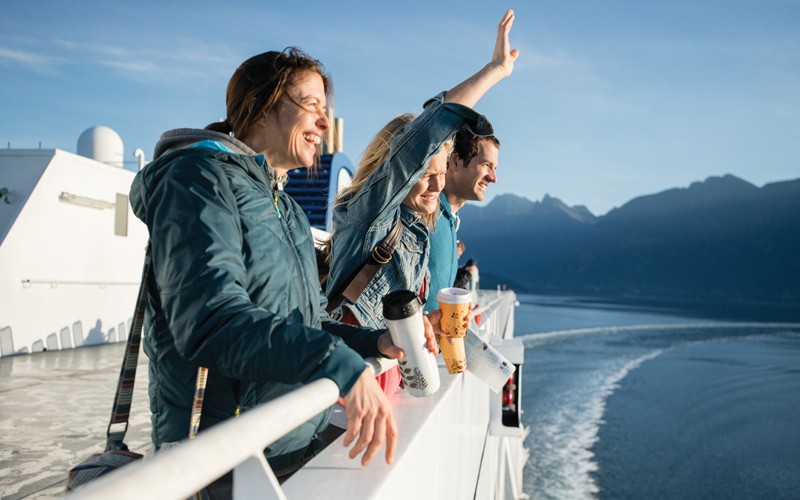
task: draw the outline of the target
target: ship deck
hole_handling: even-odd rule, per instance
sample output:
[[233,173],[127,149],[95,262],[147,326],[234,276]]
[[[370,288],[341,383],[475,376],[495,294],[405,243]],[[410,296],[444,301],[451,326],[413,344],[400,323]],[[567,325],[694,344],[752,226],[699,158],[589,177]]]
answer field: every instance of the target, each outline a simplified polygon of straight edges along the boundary
[[[56,498],[63,494],[69,469],[93,453],[101,452],[125,344],[118,343],[0,358],[0,391],[3,403],[0,407],[0,497],[10,500],[25,498]],[[493,430],[490,407],[496,406],[499,419],[500,397],[490,404],[489,389],[471,375],[448,376],[440,359],[440,373],[446,378],[436,396],[422,399],[401,395],[392,401],[403,431],[398,459],[391,468],[377,463],[365,470],[344,458],[345,448],[333,445],[286,483],[286,493],[291,497],[302,498],[309,487],[334,484],[342,487],[342,498],[350,498],[343,492],[352,492],[352,484],[362,482],[362,493],[378,498],[401,492],[419,463],[430,461],[426,470],[440,470],[432,478],[446,477],[458,461],[463,477],[471,478],[456,490],[444,483],[435,485],[440,497],[455,498],[473,497],[479,491],[486,493],[478,496],[504,498],[521,487],[521,465],[526,461],[521,445],[523,436],[519,428]],[[147,388],[147,357],[140,357],[127,440],[132,451],[152,455]],[[513,320],[501,314],[494,328],[513,332]],[[512,313],[513,296],[497,302]],[[505,440],[512,436],[515,444],[509,447]],[[494,315],[490,305],[483,314]]]
[[[0,498],[7,500],[56,498],[64,492],[68,469],[93,453],[102,451],[125,343],[118,343],[0,358]],[[147,393],[147,357],[142,355],[139,363],[130,425],[126,441],[133,451],[146,454],[153,453],[150,438],[150,416]]]

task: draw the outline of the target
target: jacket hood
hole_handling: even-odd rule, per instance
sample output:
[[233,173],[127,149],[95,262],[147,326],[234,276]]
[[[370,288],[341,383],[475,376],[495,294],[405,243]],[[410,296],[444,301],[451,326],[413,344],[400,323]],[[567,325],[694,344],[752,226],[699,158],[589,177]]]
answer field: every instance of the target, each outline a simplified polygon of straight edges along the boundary
[[210,140],[222,143],[233,151],[239,154],[256,155],[257,153],[244,143],[227,134],[203,129],[199,129],[182,128],[168,131],[162,134],[154,149],[154,159],[158,159],[165,154],[176,150],[185,148],[199,142],[206,140]]
[[[259,155],[244,143],[226,134],[202,129],[193,129],[184,128],[167,131],[163,134],[155,146],[153,161],[137,174],[132,183],[129,197],[131,206],[136,217],[147,223],[147,207],[149,196],[161,180],[175,158],[183,154],[194,154],[206,157],[217,157],[226,156],[230,159],[230,153],[222,151],[203,149],[186,150],[192,145],[204,141],[214,141],[222,144],[234,152],[234,155],[253,156]],[[260,173],[250,173],[259,177],[269,184],[274,184],[275,173],[266,165],[266,172],[260,168]],[[249,162],[243,162],[243,169],[250,170],[245,164]]]

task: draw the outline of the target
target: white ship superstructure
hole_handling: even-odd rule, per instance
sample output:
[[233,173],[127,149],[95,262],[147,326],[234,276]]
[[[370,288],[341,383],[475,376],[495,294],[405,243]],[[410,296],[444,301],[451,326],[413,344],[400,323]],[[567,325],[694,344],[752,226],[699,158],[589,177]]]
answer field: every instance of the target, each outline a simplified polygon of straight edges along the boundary
[[128,194],[135,172],[122,169],[122,141],[114,131],[106,127],[96,127],[86,131],[78,141],[78,151],[93,158],[56,149],[0,149],[0,319],[0,356],[76,347],[85,345],[126,340],[140,279],[145,246],[147,241],[147,228],[132,214],[128,201]]

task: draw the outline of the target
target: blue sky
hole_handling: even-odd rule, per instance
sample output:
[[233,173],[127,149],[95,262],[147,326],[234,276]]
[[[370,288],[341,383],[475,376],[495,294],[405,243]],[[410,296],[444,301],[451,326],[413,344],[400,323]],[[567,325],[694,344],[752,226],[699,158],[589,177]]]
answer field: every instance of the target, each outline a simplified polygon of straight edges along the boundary
[[490,118],[502,143],[498,183],[490,189],[490,196],[509,192],[538,201],[546,192],[571,205],[584,204],[598,216],[634,197],[683,186],[712,175],[734,174],[757,185],[800,177],[800,0],[704,1],[629,0],[490,2],[485,1],[325,2],[154,2],[5,0],[0,21],[0,147],[59,148],[74,152],[80,132],[93,125],[109,125],[123,137],[128,161],[137,146],[149,155],[161,131],[178,127],[201,127],[224,116],[224,92],[229,77],[238,64],[255,53],[297,45],[324,63],[334,79],[336,114],[345,118],[345,150],[354,163],[373,134],[395,114],[418,111],[426,98],[457,83],[489,61],[497,24],[506,8],[514,8],[517,16],[511,35],[512,46],[522,51],[513,75],[490,92],[476,107]]

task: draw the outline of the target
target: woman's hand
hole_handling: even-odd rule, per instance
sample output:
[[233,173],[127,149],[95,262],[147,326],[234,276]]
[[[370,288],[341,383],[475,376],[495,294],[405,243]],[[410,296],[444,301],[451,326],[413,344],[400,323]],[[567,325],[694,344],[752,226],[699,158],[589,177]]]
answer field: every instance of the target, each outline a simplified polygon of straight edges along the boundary
[[404,351],[393,343],[391,336],[388,330],[385,330],[378,338],[377,347],[379,352],[385,357],[391,359],[396,359],[400,360],[404,358]]
[[444,101],[462,104],[466,106],[473,107],[484,94],[498,82],[512,74],[514,64],[519,55],[519,49],[510,49],[509,34],[515,18],[513,10],[508,10],[503,17],[498,27],[497,36],[492,60],[476,73],[447,92]]
[[519,49],[510,50],[509,33],[514,21],[515,17],[513,10],[509,9],[505,14],[498,27],[497,37],[492,60],[490,64],[499,67],[502,71],[502,77],[509,77],[513,71],[514,64],[519,54]]
[[[442,314],[437,310],[430,314],[438,313],[433,316],[435,323],[434,327],[428,316],[423,315],[424,334],[426,339],[428,350],[436,356],[439,352],[436,337],[438,334],[439,322]],[[378,350],[384,357],[399,360],[404,358],[404,354],[403,350],[394,344],[388,329],[379,336],[377,346]]]
[[357,437],[358,439],[349,453],[350,459],[354,458],[364,451],[361,461],[362,466],[367,466],[377,453],[385,439],[386,443],[385,459],[388,464],[392,463],[394,458],[398,429],[389,402],[377,382],[371,369],[366,368],[348,394],[344,396],[344,406],[348,421],[348,427],[344,435],[343,445],[347,448]]
[[438,355],[439,351],[436,336],[440,334],[440,329],[441,311],[435,310],[427,315],[423,315],[423,319],[428,350],[436,356]]

